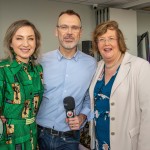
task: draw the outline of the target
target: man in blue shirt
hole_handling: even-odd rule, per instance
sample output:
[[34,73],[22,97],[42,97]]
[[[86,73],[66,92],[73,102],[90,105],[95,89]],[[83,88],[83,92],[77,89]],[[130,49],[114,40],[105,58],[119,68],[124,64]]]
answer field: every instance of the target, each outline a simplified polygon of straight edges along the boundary
[[[80,135],[79,131],[83,126],[85,122],[93,117],[90,111],[90,104],[88,89],[91,81],[96,69],[96,60],[92,57],[78,50],[77,45],[80,39],[82,31],[81,18],[77,13],[72,10],[67,10],[59,15],[57,24],[56,29],[56,35],[59,41],[59,49],[45,53],[41,60],[41,63],[43,67],[44,85],[45,89],[42,102],[38,113],[37,120],[38,127],[39,133],[38,139],[39,145],[40,150],[78,150]],[[64,107],[63,101],[66,96],[72,96],[75,101],[75,117],[66,119],[66,111]]]

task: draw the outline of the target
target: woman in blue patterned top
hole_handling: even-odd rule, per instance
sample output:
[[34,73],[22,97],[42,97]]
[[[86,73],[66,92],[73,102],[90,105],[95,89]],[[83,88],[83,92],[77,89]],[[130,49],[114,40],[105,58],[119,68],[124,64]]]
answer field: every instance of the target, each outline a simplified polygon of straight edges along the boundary
[[126,52],[127,48],[125,42],[123,34],[119,28],[117,21],[107,21],[97,26],[93,34],[93,49],[99,52],[103,59],[98,63],[98,67],[90,87],[91,106],[91,110],[95,115],[94,119],[90,123],[91,147],[92,150],[96,147],[97,150],[150,150],[150,141],[149,143],[150,135],[148,132],[150,129],[150,91],[149,83],[150,85],[150,66],[147,61],[132,55]]

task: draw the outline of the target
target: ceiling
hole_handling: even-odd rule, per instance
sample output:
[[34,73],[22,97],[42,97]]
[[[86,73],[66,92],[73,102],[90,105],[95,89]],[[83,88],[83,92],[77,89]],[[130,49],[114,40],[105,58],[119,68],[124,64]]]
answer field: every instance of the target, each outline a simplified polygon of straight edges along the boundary
[[139,11],[144,11],[150,13],[150,0],[48,0],[51,1],[56,1],[60,2],[69,3],[77,4],[92,5],[90,6],[94,8],[92,9],[107,7],[121,8],[126,9],[131,9]]

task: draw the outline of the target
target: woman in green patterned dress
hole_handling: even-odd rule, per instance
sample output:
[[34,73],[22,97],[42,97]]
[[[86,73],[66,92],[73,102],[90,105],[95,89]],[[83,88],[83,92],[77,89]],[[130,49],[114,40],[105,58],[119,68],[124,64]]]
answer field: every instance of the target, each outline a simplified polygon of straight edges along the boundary
[[35,119],[42,97],[43,92],[42,75],[42,68],[40,64],[38,64],[37,59],[39,55],[39,50],[41,43],[41,38],[40,34],[36,28],[32,23],[27,20],[18,20],[10,25],[6,33],[4,40],[4,45],[7,57],[0,62],[0,118],[3,123],[3,131],[2,136],[0,140],[0,150],[37,150],[37,131],[36,126]]

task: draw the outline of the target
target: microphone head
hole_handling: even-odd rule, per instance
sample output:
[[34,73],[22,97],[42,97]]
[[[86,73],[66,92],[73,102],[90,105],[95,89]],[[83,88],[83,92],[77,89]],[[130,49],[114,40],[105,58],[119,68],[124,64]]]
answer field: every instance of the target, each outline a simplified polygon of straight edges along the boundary
[[74,110],[75,108],[75,101],[73,97],[69,96],[67,97],[65,97],[63,103],[64,101],[64,108],[67,110]]

